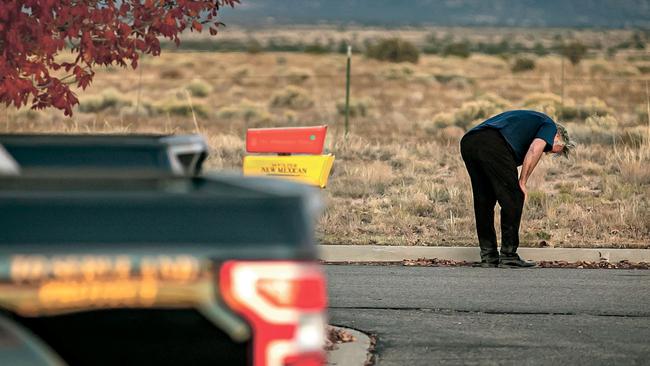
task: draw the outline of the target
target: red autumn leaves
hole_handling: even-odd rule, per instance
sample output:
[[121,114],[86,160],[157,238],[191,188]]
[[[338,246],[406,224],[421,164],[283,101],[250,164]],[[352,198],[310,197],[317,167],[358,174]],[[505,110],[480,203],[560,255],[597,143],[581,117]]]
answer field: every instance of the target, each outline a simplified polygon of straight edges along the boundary
[[[213,36],[221,24],[217,19],[219,9],[224,6],[234,6],[240,0],[125,0],[121,1],[101,0],[3,0],[0,6],[0,103],[20,107],[28,104],[37,109],[53,106],[64,111],[66,115],[71,115],[73,106],[79,101],[70,88],[74,86],[84,89],[90,84],[94,76],[93,67],[100,65],[115,65],[136,67],[141,54],[160,55],[160,36],[179,43],[179,34],[186,29],[201,31],[206,27]],[[67,47],[75,58],[67,63],[61,60],[60,55]]]

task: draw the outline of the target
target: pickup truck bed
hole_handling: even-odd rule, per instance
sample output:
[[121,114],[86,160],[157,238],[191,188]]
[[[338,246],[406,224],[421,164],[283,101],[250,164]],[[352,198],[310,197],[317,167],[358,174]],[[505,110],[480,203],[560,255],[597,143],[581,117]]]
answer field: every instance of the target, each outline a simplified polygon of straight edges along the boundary
[[[318,329],[323,325],[325,300],[324,279],[316,265],[316,250],[313,237],[313,223],[320,206],[316,190],[302,185],[261,178],[209,175],[201,177],[144,176],[118,177],[107,175],[54,176],[46,174],[38,176],[0,176],[0,310],[10,319],[31,331],[70,365],[154,364],[159,365],[200,364],[243,365],[281,365],[286,360],[313,360],[306,364],[317,364],[323,360],[320,337],[303,337],[304,329]],[[271,349],[272,342],[286,342],[284,348]],[[292,290],[296,295],[276,292],[278,288]],[[253,299],[246,297],[252,292],[257,294]]]
[[93,134],[78,135],[60,134],[0,134],[0,143],[19,165],[23,174],[39,174],[45,172],[54,172],[59,175],[69,172],[92,171],[102,170],[111,171],[115,174],[152,173],[175,175],[197,175],[201,172],[202,164],[208,153],[208,146],[201,135],[143,135]]

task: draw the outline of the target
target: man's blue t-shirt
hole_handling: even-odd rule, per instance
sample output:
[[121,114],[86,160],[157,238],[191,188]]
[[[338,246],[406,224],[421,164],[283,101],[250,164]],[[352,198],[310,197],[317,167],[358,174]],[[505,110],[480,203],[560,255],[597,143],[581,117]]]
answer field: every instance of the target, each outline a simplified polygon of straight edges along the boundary
[[544,151],[550,151],[553,145],[555,136],[557,132],[557,127],[554,121],[548,116],[539,112],[528,110],[514,110],[502,113],[492,117],[473,128],[468,133],[488,128],[497,129],[509,144],[514,152],[517,164],[521,165],[526,154],[532,142],[536,138],[543,139],[546,143]]

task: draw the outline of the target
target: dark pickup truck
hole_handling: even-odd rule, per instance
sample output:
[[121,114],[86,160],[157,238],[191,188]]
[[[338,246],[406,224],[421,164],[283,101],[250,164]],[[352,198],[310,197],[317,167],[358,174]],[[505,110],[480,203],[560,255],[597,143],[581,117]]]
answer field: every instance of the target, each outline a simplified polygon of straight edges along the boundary
[[0,364],[18,359],[32,360],[24,364],[53,364],[86,365],[283,365],[321,365],[325,361],[323,352],[326,296],[324,275],[315,260],[317,255],[313,237],[313,222],[320,205],[317,191],[302,185],[261,178],[209,175],[196,177],[142,174],[66,174],[55,176],[48,174],[0,175]]
[[31,174],[52,173],[58,175],[69,173],[75,174],[100,171],[126,175],[133,174],[162,174],[183,176],[198,175],[201,171],[202,165],[208,154],[208,146],[201,135],[120,135],[98,134],[73,135],[65,134],[0,134],[0,143],[20,167],[23,174]]

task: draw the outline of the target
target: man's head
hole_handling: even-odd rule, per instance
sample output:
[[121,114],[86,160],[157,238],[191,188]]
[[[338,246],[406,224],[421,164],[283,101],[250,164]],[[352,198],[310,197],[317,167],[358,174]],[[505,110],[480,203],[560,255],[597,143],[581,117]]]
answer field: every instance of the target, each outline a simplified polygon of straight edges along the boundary
[[562,124],[556,123],[557,128],[557,132],[555,137],[553,146],[550,152],[556,154],[560,156],[568,157],[569,153],[575,148],[575,144],[570,138],[568,133],[566,129]]

